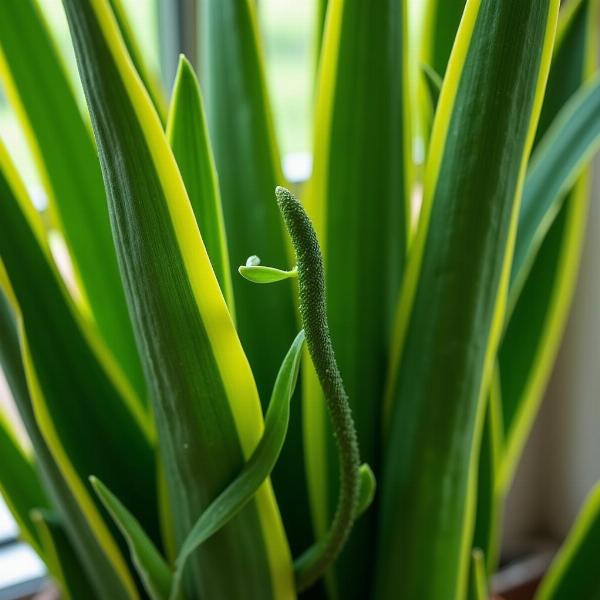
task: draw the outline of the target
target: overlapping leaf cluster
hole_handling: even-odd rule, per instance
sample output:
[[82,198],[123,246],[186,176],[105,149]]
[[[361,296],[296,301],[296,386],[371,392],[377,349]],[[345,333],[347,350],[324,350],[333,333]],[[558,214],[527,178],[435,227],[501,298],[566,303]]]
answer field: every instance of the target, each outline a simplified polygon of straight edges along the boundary
[[[502,505],[549,378],[574,288],[589,196],[589,162],[600,145],[600,84],[596,72],[598,0],[494,0],[428,0],[418,53],[410,46],[408,1],[318,1],[315,40],[318,51],[312,177],[298,191],[318,238],[291,195],[278,191],[299,259],[296,265],[273,193],[284,182],[269,103],[255,4],[249,0],[203,0],[198,7],[199,73],[182,57],[169,103],[140,51],[120,0],[63,0],[86,102],[83,110],[37,0],[0,1],[0,75],[4,92],[23,125],[49,205],[38,214],[6,148],[0,145],[0,360],[34,452],[25,450],[7,421],[0,421],[0,488],[26,539],[42,557],[66,599],[292,599],[330,565],[324,579],[301,594],[307,598],[448,599],[485,598],[498,558]],[[538,594],[543,600],[592,597],[600,585],[594,562],[600,547],[600,500],[594,491]],[[64,240],[70,261],[57,263],[51,239]],[[364,465],[358,471],[352,420]],[[415,148],[425,148],[425,164],[414,164]],[[304,324],[310,353],[303,353]],[[307,230],[294,232],[294,218]]]

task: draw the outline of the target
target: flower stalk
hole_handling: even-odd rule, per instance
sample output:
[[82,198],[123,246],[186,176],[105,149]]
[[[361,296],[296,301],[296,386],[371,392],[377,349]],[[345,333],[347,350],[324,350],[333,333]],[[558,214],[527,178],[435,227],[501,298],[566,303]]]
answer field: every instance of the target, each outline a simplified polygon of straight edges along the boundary
[[299,591],[305,590],[318,580],[338,557],[351,531],[356,518],[360,484],[359,467],[359,450],[354,422],[341,375],[336,361],[327,321],[325,279],[322,255],[313,226],[300,202],[284,187],[276,187],[276,197],[293,245],[297,260],[300,314],[306,337],[307,346],[323,391],[337,446],[340,466],[340,489],[337,508],[331,526],[325,537],[301,555],[295,563],[296,586]]

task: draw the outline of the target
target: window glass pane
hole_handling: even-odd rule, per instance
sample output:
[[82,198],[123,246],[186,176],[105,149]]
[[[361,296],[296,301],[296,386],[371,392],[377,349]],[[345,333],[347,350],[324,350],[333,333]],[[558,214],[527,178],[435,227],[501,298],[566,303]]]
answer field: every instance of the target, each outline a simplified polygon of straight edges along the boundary
[[275,122],[282,155],[310,151],[312,131],[310,123],[312,110],[314,67],[316,62],[313,33],[315,0],[259,0],[260,22],[265,41],[267,72],[275,116]]

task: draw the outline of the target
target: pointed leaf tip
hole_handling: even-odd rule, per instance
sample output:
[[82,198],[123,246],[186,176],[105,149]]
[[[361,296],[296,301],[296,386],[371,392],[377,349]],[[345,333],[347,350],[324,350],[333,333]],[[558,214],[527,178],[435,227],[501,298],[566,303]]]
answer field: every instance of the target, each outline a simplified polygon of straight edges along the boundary
[[89,480],[98,497],[108,512],[125,539],[129,548],[133,563],[151,600],[168,600],[173,582],[173,577],[170,569],[166,561],[137,520],[111,491],[95,476],[90,476]]
[[201,514],[180,548],[176,563],[176,568],[170,593],[169,600],[177,600],[179,594],[185,567],[189,558],[196,549],[218,531],[237,514],[251,499],[259,488],[270,474],[278,459],[286,437],[289,423],[290,402],[294,392],[301,360],[301,352],[306,338],[302,329],[294,340],[282,364],[275,383],[266,416],[263,435],[256,448],[237,478],[231,482]]

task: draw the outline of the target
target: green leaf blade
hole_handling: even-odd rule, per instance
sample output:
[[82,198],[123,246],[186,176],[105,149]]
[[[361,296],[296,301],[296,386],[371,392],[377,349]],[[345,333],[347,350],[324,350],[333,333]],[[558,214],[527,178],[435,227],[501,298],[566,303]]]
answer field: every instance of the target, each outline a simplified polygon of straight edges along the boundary
[[483,552],[479,549],[475,549],[472,553],[471,558],[470,573],[469,596],[469,600],[488,600],[487,582],[485,562]]
[[470,545],[474,522],[474,489],[477,465],[475,459],[483,424],[483,408],[502,328],[509,271],[525,164],[531,148],[547,78],[558,13],[559,2],[543,0],[525,3],[518,1],[468,0],[444,82],[437,112],[425,176],[424,204],[399,304],[390,377],[391,416],[388,448],[389,458],[383,476],[377,592],[381,598],[413,597],[428,600],[442,597],[461,598],[467,591]]
[[[82,565],[98,596],[109,595],[120,597],[121,587],[115,580],[114,569],[97,537],[93,524],[88,519],[80,502],[64,477],[45,440],[36,420],[33,403],[29,393],[13,310],[5,294],[0,290],[0,360],[20,416],[32,445],[42,481],[54,508],[62,515],[66,532],[81,561]],[[42,555],[46,562],[51,561],[44,551]],[[42,508],[46,504],[38,504],[35,508]]]
[[[581,170],[598,144],[598,109],[594,104],[598,99],[598,81],[590,81],[595,71],[598,37],[596,25],[600,3],[596,0],[576,0],[562,13],[548,86],[537,134],[538,141],[525,185],[509,301],[509,317],[499,354],[506,444],[499,484],[505,491],[513,476],[528,433],[531,428],[551,372],[552,364],[556,356],[574,289],[585,227],[589,190],[589,174]],[[570,136],[572,129],[580,129],[579,135],[574,138]]]
[[295,270],[285,271],[271,267],[256,265],[252,265],[250,266],[239,266],[238,271],[245,279],[254,283],[263,284],[274,283],[297,277],[297,273]]
[[595,50],[597,46],[597,39],[595,15],[597,8],[597,0],[573,0],[572,2],[562,3],[557,33],[556,46],[554,51],[547,89],[534,144],[535,149],[554,121],[556,117],[566,103],[581,86],[583,81],[593,75],[597,61]]
[[[4,466],[0,475],[0,490],[23,536],[42,557],[43,553],[36,529],[30,517],[31,510],[35,508],[43,508],[48,506],[48,501],[37,471],[17,441],[12,428],[2,414],[0,414],[0,453]],[[28,433],[31,421],[21,408],[23,396],[28,399],[27,385],[22,365],[16,325],[8,299],[0,286],[0,363],[16,406]],[[32,440],[33,448],[37,450],[35,440]]]
[[199,85],[191,65],[185,57],[181,56],[177,73],[167,127],[167,135],[180,170],[211,263],[231,312],[234,313],[234,302],[230,267],[222,208],[216,172],[205,119]]
[[[155,111],[126,58],[125,50],[105,0],[64,0],[105,177],[107,182],[117,250],[126,285],[126,293],[153,401],[160,446],[165,456],[165,471],[176,541],[181,545],[197,518],[238,471],[259,442],[263,424],[255,382],[203,244],[177,165]],[[267,481],[249,504],[233,520],[194,554],[186,587],[205,597],[266,598],[290,595],[293,585],[290,556],[272,489]],[[206,456],[219,456],[218,460],[206,461]]]
[[176,600],[183,572],[189,558],[194,550],[216,533],[241,510],[257,491],[272,471],[278,459],[286,437],[290,413],[290,403],[296,384],[304,340],[304,333],[302,330],[295,339],[282,364],[277,377],[265,419],[265,428],[259,444],[239,474],[199,517],[182,546],[177,557],[174,585],[171,591],[171,599]]
[[[116,598],[136,598],[136,591],[123,558],[92,497],[86,478],[93,472],[98,472],[135,507],[151,531],[156,522],[154,456],[147,419],[119,370],[95,333],[80,317],[51,260],[49,250],[44,241],[41,220],[31,205],[4,148],[0,145],[0,223],[5,232],[0,241],[0,256],[8,277],[9,295],[16,301],[22,325],[21,342],[24,368],[35,420],[69,491],[63,500],[80,505],[74,516],[85,515],[83,528],[92,530],[97,540],[93,550],[102,554],[97,576],[100,587],[108,590]],[[131,478],[135,474],[137,485],[131,487]]]
[[[406,2],[396,0],[383,0],[376,3],[338,2],[329,5],[323,43],[316,104],[313,176],[307,187],[304,203],[318,235],[325,263],[328,317],[333,345],[355,419],[362,459],[379,473],[381,411],[386,369],[389,331],[406,259],[410,226],[410,190],[412,183],[411,137],[409,112],[408,55]],[[324,410],[314,409],[322,404],[322,393],[316,377],[307,369],[303,391],[307,432],[305,442],[313,518],[318,535],[322,536],[335,511],[338,484],[336,450]],[[368,595],[373,575],[369,563],[362,558],[363,548],[372,545],[375,532],[374,513],[368,513],[356,525],[334,570],[341,595],[356,599]]]
[[[238,265],[254,252],[268,264],[283,266],[289,263],[282,221],[272,197],[275,186],[284,183],[266,87],[262,54],[257,31],[255,3],[238,0],[224,0],[220,2],[203,2],[200,8],[201,78],[208,123],[220,184],[230,256],[233,265]],[[252,287],[234,275],[233,280],[238,309],[237,323],[243,345],[247,350],[261,397],[267,399],[277,372],[280,358],[287,350],[287,345],[295,327],[291,286],[263,290]],[[267,329],[273,330],[267,341],[262,333]]]
[[0,475],[0,492],[19,527],[21,535],[42,558],[44,554],[36,528],[30,516],[31,511],[35,508],[48,507],[48,501],[35,466],[17,441],[14,433],[4,416],[0,414],[0,454],[3,464],[2,471]]
[[597,567],[597,552],[600,542],[600,485],[596,485],[590,494],[575,522],[572,529],[546,575],[535,597],[536,600],[569,600],[573,598],[597,598],[600,594],[600,578]]
[[[224,0],[217,2],[201,2],[199,8],[200,35],[199,70],[209,129],[220,185],[231,264],[235,269],[251,254],[258,254],[266,264],[281,268],[292,267],[282,221],[276,205],[272,200],[275,187],[284,183],[267,89],[263,54],[259,35],[256,2],[245,0]],[[233,272],[232,276],[236,307],[236,326],[253,371],[264,410],[280,364],[297,329],[292,282],[283,282],[277,286],[254,286]],[[292,550],[295,554],[312,542],[311,530],[305,524],[309,511],[305,481],[300,477],[289,480],[288,472],[305,470],[302,448],[301,403],[294,403],[288,441],[272,476]]]
[[566,196],[600,146],[600,79],[595,79],[576,93],[562,110],[538,146],[530,164],[525,185],[519,221],[519,226],[511,275],[511,297],[516,300],[525,281],[544,238],[559,212]]
[[146,390],[120,277],[110,227],[104,187],[97,155],[87,122],[82,116],[60,55],[36,0],[7,0],[0,3],[0,75],[8,96],[27,134],[57,227],[64,235],[82,291],[98,329],[136,391],[140,401],[146,404]]
[[[119,597],[119,587],[115,588],[114,569],[108,560],[93,528],[83,511],[79,500],[74,494],[61,472],[45,441],[35,418],[33,404],[29,393],[20,350],[17,329],[12,309],[5,294],[0,290],[0,358],[15,404],[35,453],[36,465],[44,491],[40,494],[30,495],[26,505],[22,503],[21,518],[16,514],[18,524],[25,518],[35,526],[42,548],[35,541],[35,536],[26,535],[26,539],[39,553],[54,576],[60,575],[72,593],[73,600],[106,596]],[[12,471],[11,465],[18,469],[19,479],[23,478],[31,467],[21,466],[19,460],[10,459],[11,454],[4,449],[0,451],[4,466],[0,477],[0,487],[14,498],[14,492],[7,489],[13,485],[7,481]],[[62,518],[64,525],[60,526],[54,518],[47,525],[50,531],[42,530],[30,510],[48,507],[46,493],[53,508]],[[8,504],[13,510],[18,502],[8,497]],[[29,531],[29,527],[21,525],[21,533]],[[90,585],[94,591],[86,590],[83,585]],[[77,554],[77,562],[70,558],[72,554]]]
[[486,560],[486,572],[491,575],[495,571],[500,550],[501,519],[502,515],[504,496],[498,485],[503,455],[503,443],[502,402],[500,384],[500,375],[496,365],[488,396],[480,450],[477,481],[477,500],[476,517],[472,545],[473,549],[480,548]]
[[137,520],[120,501],[101,481],[92,476],[91,483],[96,493],[119,528],[127,542],[133,562],[144,585],[152,600],[168,600],[173,578],[171,571],[165,560],[158,551]]
[[59,518],[53,512],[46,510],[34,510],[31,517],[36,526],[43,544],[46,563],[59,588],[62,600],[75,600],[84,599],[94,600],[98,597],[84,571],[80,559],[71,543]]

